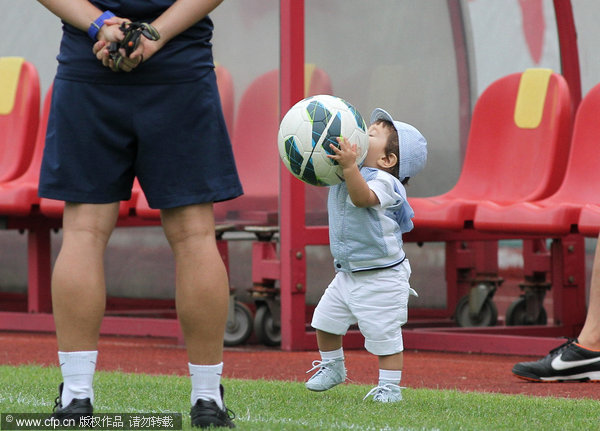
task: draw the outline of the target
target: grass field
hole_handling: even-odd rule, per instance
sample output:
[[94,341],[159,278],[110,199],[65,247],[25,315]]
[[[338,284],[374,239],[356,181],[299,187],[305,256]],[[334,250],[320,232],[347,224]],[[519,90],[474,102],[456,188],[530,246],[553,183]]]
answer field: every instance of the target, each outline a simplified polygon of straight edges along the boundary
[[[224,379],[226,404],[236,415],[235,422],[239,430],[513,430],[557,431],[562,430],[600,430],[600,402],[586,399],[564,399],[472,393],[463,393],[456,391],[405,388],[403,402],[395,404],[378,404],[361,399],[372,387],[361,385],[345,384],[323,393],[314,393],[306,390],[302,383],[274,381]],[[189,378],[177,376],[157,376],[111,372],[97,372],[95,379],[95,413],[148,413],[181,412],[183,416],[183,430],[190,429],[189,418]],[[0,413],[42,413],[51,411],[57,394],[57,386],[60,381],[60,373],[57,367],[23,366],[0,366]]]

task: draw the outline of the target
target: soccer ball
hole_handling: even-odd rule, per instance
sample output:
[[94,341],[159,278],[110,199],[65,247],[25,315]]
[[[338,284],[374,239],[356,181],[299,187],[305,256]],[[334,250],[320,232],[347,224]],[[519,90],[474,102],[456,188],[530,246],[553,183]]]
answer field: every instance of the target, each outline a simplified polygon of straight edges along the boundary
[[352,105],[340,98],[329,95],[315,95],[302,100],[295,104],[285,115],[281,121],[278,136],[278,144],[279,154],[285,166],[295,177],[309,184],[317,186],[329,186],[337,184],[344,180],[341,168],[336,161],[326,156],[334,153],[329,144],[340,145],[335,138],[344,136],[351,144],[356,144],[358,152],[357,163],[362,163],[366,156],[368,148],[368,137],[366,124],[359,112]]

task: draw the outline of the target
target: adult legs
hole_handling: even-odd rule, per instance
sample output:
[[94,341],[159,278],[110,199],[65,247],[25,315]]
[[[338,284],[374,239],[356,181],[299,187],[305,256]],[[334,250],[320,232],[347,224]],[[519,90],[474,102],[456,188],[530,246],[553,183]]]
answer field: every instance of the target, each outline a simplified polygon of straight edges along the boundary
[[80,204],[66,203],[63,217],[63,239],[61,248],[54,267],[52,278],[52,295],[53,311],[59,351],[65,352],[97,350],[99,331],[105,308],[105,297],[104,254],[108,241],[116,223],[119,204]]
[[162,223],[168,241],[174,253],[176,269],[176,307],[188,351],[189,362],[193,364],[212,365],[221,363],[223,355],[223,339],[226,325],[229,291],[226,269],[218,250],[216,243],[212,204],[200,204],[161,210]]
[[53,310],[58,346],[59,350],[58,355],[63,381],[60,387],[60,400],[55,409],[55,415],[65,418],[73,414],[91,413],[94,400],[93,383],[97,354],[97,349],[100,327],[105,308],[105,282],[103,261],[107,243],[114,228],[118,214],[118,203],[104,204],[84,204],[66,203],[63,216],[63,239],[61,248],[54,267],[51,283]]

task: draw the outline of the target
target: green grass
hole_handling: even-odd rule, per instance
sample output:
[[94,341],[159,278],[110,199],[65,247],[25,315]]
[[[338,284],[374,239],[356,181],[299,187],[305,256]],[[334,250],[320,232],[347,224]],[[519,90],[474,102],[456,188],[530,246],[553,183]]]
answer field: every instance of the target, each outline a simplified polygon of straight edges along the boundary
[[[237,415],[235,422],[238,430],[512,430],[519,431],[600,430],[600,402],[586,399],[566,399],[472,393],[445,390],[405,389],[403,402],[395,404],[378,404],[361,400],[371,387],[363,385],[345,384],[323,393],[314,393],[306,390],[302,383],[256,380],[224,379],[227,406]],[[170,376],[155,376],[114,372],[97,372],[95,379],[95,412],[133,413],[182,412],[184,420],[183,429],[189,429],[189,397],[190,385],[188,377]],[[0,366],[0,413],[51,412],[57,392],[57,384],[61,381],[58,367],[22,366],[18,367]]]

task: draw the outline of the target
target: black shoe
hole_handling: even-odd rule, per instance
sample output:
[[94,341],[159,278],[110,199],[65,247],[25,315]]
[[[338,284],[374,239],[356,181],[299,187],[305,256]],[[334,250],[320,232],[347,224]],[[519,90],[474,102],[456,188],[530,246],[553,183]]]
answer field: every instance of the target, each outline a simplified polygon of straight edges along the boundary
[[517,363],[513,368],[512,372],[518,377],[527,380],[538,382],[562,382],[567,381],[574,382],[582,382],[593,381],[600,382],[600,352],[588,350],[578,345],[576,340],[570,340],[552,351],[545,357],[537,361]]
[[74,419],[78,424],[81,417],[91,416],[93,412],[93,407],[90,398],[80,399],[73,399],[67,406],[63,407],[61,400],[63,389],[63,382],[59,386],[59,395],[55,400],[55,404],[52,415],[50,417],[61,421]]
[[[199,399],[191,409],[190,415],[192,427],[208,428],[211,427],[220,427],[235,428],[235,425],[232,420],[235,416],[232,411],[225,407],[222,410],[214,400],[209,400],[211,401]],[[223,401],[224,390],[223,386],[220,385],[221,398]]]

